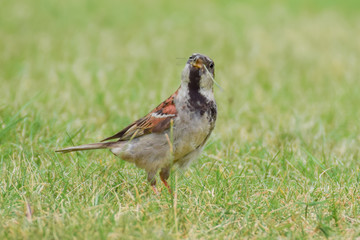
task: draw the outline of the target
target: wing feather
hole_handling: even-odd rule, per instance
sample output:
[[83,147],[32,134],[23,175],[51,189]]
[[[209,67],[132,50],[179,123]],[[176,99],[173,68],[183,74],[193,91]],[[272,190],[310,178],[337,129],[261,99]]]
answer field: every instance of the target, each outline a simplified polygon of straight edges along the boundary
[[170,127],[171,120],[177,116],[177,111],[176,107],[174,103],[174,99],[178,92],[178,89],[173,95],[163,102],[152,111],[142,118],[129,125],[119,132],[114,135],[103,140],[101,142],[110,140],[115,139],[123,140],[127,140],[145,135],[154,132],[158,133],[162,132],[166,130]]

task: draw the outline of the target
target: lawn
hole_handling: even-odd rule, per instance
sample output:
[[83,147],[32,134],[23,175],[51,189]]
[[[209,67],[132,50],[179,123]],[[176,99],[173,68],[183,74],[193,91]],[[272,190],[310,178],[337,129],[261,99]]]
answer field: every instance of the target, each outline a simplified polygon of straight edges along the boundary
[[[257,1],[101,1],[3,0],[0,10],[0,239],[275,239],[279,238],[302,239],[348,239],[360,237],[360,148],[360,21],[358,1],[293,0]],[[103,150],[58,155],[54,149],[98,141],[115,133],[133,121],[141,117],[176,90],[180,83],[180,75],[186,60],[194,51],[206,54],[215,61],[216,79],[223,89],[215,88],[218,110],[217,125],[201,157],[186,170],[173,169],[169,180],[175,194],[169,194],[164,186],[159,184],[160,196],[154,195],[146,180],[145,172]]]

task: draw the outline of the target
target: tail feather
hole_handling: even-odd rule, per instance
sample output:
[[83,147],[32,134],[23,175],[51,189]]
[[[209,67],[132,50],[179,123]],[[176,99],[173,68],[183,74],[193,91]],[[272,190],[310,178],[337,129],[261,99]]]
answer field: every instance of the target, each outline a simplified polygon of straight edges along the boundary
[[112,144],[113,146],[115,142],[108,142],[106,143],[96,143],[88,144],[77,146],[70,147],[62,149],[56,150],[54,151],[57,152],[66,153],[76,151],[89,150],[102,149],[111,148]]

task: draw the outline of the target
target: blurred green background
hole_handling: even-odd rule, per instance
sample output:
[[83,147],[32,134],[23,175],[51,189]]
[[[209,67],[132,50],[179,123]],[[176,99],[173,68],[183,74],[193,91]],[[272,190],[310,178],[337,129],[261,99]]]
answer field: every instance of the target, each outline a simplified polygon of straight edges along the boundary
[[[0,172],[0,238],[50,239],[83,238],[105,239],[120,238],[207,238],[231,239],[240,235],[247,238],[320,238],[355,238],[360,234],[358,194],[359,187],[360,49],[360,3],[356,1],[295,0],[285,1],[83,1],[15,1],[5,0],[0,3]],[[113,134],[135,119],[141,117],[176,90],[180,82],[180,74],[187,58],[194,52],[206,54],[215,61],[216,79],[225,91],[215,90],[219,111],[217,125],[201,159],[184,172],[174,171],[171,180],[172,187],[177,189],[177,199],[164,193],[159,197],[153,196],[147,185],[144,172],[117,159],[106,151],[100,151],[66,155],[54,154],[54,149],[75,144],[95,142]]]

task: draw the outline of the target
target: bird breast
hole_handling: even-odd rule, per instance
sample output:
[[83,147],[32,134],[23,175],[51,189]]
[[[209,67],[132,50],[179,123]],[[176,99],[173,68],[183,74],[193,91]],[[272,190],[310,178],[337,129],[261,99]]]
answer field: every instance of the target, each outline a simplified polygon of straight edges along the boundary
[[197,104],[195,107],[187,100],[181,100],[175,99],[176,107],[178,111],[178,114],[174,121],[174,130],[173,128],[174,136],[173,135],[174,143],[174,160],[181,158],[191,152],[203,146],[208,138],[213,129],[215,125],[216,115],[216,105],[214,101],[207,101],[205,105],[196,103]]

